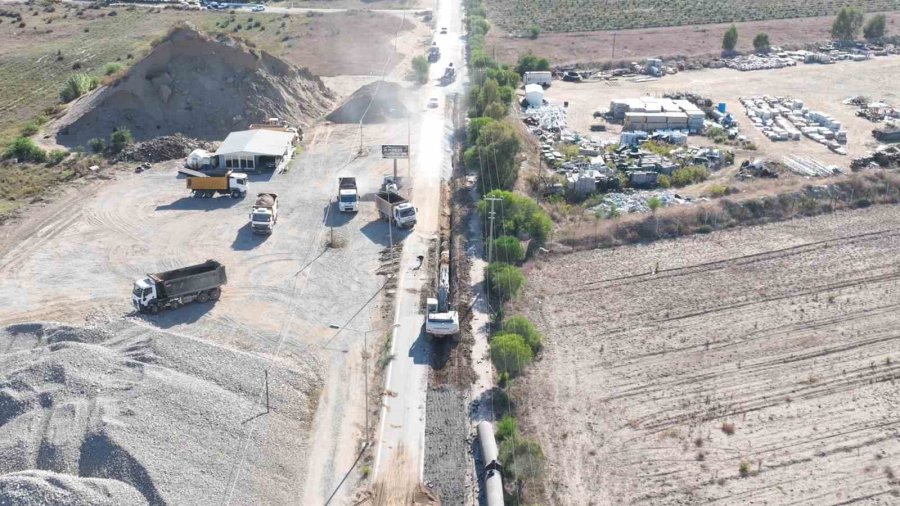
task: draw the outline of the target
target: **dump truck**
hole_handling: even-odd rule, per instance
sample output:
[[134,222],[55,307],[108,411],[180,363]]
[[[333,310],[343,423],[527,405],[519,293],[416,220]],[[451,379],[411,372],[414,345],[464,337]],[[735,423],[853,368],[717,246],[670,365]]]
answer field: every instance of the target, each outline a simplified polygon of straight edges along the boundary
[[221,294],[221,288],[227,281],[225,266],[214,260],[208,260],[203,263],[191,266],[153,274],[147,274],[146,278],[136,280],[133,286],[132,301],[136,310],[142,313],[157,314],[160,310],[169,309],[175,309],[183,305],[196,301],[202,303],[218,300]]
[[375,194],[375,203],[381,218],[385,219],[397,226],[401,228],[411,228],[417,223],[417,211],[415,207],[399,194],[392,191],[380,191]]
[[355,177],[340,177],[339,180],[338,205],[340,212],[358,212],[358,191]]
[[278,197],[276,193],[268,193],[262,192],[258,194],[249,216],[251,228],[252,232],[256,234],[271,234],[278,219]]
[[455,81],[456,77],[456,72],[452,62],[446,68],[444,73],[440,80],[442,85],[447,85]]
[[248,191],[249,187],[248,179],[246,173],[240,173],[228,171],[220,175],[214,176],[208,175],[187,177],[187,188],[191,190],[192,197],[205,198],[212,197],[217,194],[229,195],[234,198],[241,198],[245,197]]

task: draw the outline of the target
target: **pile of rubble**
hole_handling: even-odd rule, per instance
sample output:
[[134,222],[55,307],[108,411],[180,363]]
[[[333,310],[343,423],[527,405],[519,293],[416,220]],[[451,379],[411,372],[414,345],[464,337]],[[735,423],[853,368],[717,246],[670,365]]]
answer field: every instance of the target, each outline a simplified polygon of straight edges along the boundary
[[628,191],[620,193],[609,193],[604,196],[603,201],[599,204],[589,209],[596,214],[608,215],[614,212],[625,213],[647,213],[651,212],[648,202],[651,198],[655,197],[659,198],[662,207],[667,207],[677,205],[691,204],[698,201],[681,196],[671,191]]
[[741,165],[738,171],[737,178],[742,180],[758,178],[778,178],[779,176],[777,171],[769,167],[767,163],[761,160],[756,160],[752,162],[745,160]]
[[154,163],[187,157],[194,149],[203,149],[209,151],[215,150],[211,143],[187,137],[181,134],[176,134],[167,136],[162,136],[135,144],[122,151],[119,156],[120,161],[130,161]]
[[855,159],[851,162],[851,169],[855,171],[868,168],[900,168],[900,146],[894,145],[889,145],[885,146],[881,146],[878,150],[863,157]]
[[524,111],[524,123],[532,128],[530,133],[540,136],[544,132],[552,132],[556,133],[565,131],[567,128],[567,114],[565,108],[551,105],[545,105],[540,107],[529,108]]
[[894,118],[900,118],[900,110],[883,101],[875,101],[863,96],[853,96],[843,101],[843,105],[851,105],[857,107],[856,115],[872,122],[876,123]]
[[796,66],[797,62],[794,58],[777,56],[759,55],[752,54],[738,57],[731,59],[725,61],[725,67],[741,71],[750,71],[775,69]]

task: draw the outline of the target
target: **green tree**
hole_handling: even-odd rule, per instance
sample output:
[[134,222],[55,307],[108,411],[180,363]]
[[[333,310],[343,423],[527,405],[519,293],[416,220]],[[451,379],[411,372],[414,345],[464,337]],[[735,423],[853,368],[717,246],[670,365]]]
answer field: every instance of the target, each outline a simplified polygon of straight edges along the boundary
[[730,52],[734,51],[737,45],[738,37],[738,33],[736,25],[732,24],[726,31],[724,35],[723,40],[722,46],[723,50]]
[[545,58],[540,58],[529,52],[519,57],[515,70],[519,75],[524,75],[525,72],[534,71],[546,71],[550,69],[549,61]]
[[657,210],[661,207],[662,203],[661,199],[657,196],[654,196],[647,200],[647,205],[651,212],[654,218],[655,228],[655,235],[658,235],[658,223]]
[[493,241],[494,258],[501,262],[512,263],[520,262],[525,259],[526,253],[520,242],[516,237],[508,236],[501,236]]
[[529,35],[531,39],[537,39],[539,36],[541,31],[539,27],[536,25],[532,25],[529,29]]
[[709,176],[709,170],[702,166],[689,166],[676,170],[671,177],[671,182],[673,186],[680,187],[705,181]]
[[113,152],[117,153],[123,150],[127,146],[133,142],[133,137],[131,132],[126,128],[118,128],[110,135],[110,146]]
[[843,7],[837,15],[832,25],[831,34],[833,38],[843,41],[851,41],[855,39],[861,28],[863,23],[863,14],[861,10],[851,7]]
[[520,374],[530,363],[533,357],[532,351],[526,344],[521,336],[514,334],[507,333],[497,335],[491,338],[490,349],[491,358],[499,373],[507,372],[511,375]]
[[[500,230],[505,231],[506,235],[520,237],[524,236],[533,240],[539,245],[543,244],[549,237],[552,230],[553,223],[549,215],[533,200],[525,196],[502,190],[495,190],[488,193],[487,197],[494,197],[502,199],[494,204],[495,210],[502,221],[500,226],[495,225],[495,238],[501,235]],[[478,203],[478,209],[481,216],[486,217],[491,209],[487,201],[483,200]],[[485,218],[484,227],[487,232],[487,222]]]
[[89,140],[90,149],[95,153],[99,153],[103,151],[105,147],[105,144],[102,138],[93,138]]
[[495,102],[490,104],[485,108],[483,112],[484,116],[491,118],[495,120],[501,120],[507,115],[508,109],[503,103]]
[[528,319],[523,316],[518,315],[508,318],[503,325],[503,331],[520,335],[529,346],[535,354],[539,351],[542,345],[542,336]]
[[754,48],[757,53],[768,53],[771,47],[768,35],[766,33],[760,32],[754,37],[753,44]]
[[517,422],[514,418],[508,415],[504,415],[501,420],[497,423],[496,434],[495,432],[496,438],[500,441],[516,437],[518,434]]
[[494,121],[480,128],[474,151],[466,150],[465,161],[467,167],[476,169],[479,173],[479,177],[484,186],[489,189],[502,188],[512,188],[518,177],[520,142],[518,135],[514,128],[507,122]]
[[482,128],[495,122],[494,119],[487,117],[478,117],[470,120],[467,127],[468,144],[473,147],[477,142],[479,133]]
[[418,82],[423,84],[427,82],[428,80],[429,67],[430,65],[427,59],[423,56],[419,55],[420,56],[415,56],[412,60],[412,66],[415,77]]
[[18,137],[6,147],[4,154],[4,158],[9,159],[16,159],[21,162],[41,162],[45,161],[47,156],[46,151],[39,147],[30,139],[26,137]]
[[878,14],[869,19],[866,23],[863,32],[864,38],[870,41],[878,40],[884,37],[886,28],[886,16],[883,14]]
[[488,265],[486,275],[487,280],[490,290],[501,303],[516,297],[519,291],[524,284],[525,279],[520,269],[511,265],[499,262],[494,262]]

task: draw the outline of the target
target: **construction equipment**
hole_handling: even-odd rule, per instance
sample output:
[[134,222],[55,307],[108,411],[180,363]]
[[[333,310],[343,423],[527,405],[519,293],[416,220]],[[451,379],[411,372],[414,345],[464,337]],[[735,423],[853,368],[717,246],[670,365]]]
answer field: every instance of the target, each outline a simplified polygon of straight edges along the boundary
[[278,197],[276,193],[266,193],[260,192],[249,216],[252,233],[265,234],[271,234],[277,221],[278,215]]
[[233,198],[241,198],[245,197],[249,189],[249,182],[246,174],[234,172],[230,170],[221,175],[214,176],[198,173],[201,175],[188,175],[186,182],[187,188],[191,190],[192,197],[203,198],[210,198],[217,194],[229,195]]
[[459,316],[457,312],[450,309],[449,255],[447,248],[443,248],[440,261],[437,291],[437,297],[426,299],[427,312],[426,319],[426,334],[433,336],[450,336],[459,333]]
[[446,68],[444,73],[439,82],[443,85],[447,85],[455,81],[456,77],[456,71],[454,67],[452,62]]
[[355,177],[340,177],[339,180],[338,207],[341,212],[358,212],[358,191]]
[[408,200],[397,193],[393,191],[380,191],[375,194],[375,204],[381,218],[386,219],[400,228],[411,228],[417,223],[417,211]]
[[440,59],[441,55],[439,47],[436,44],[436,42],[433,42],[428,51],[428,61],[433,63],[438,61]]
[[162,309],[175,309],[185,304],[195,301],[202,303],[218,300],[221,294],[221,286],[225,285],[227,281],[225,266],[214,260],[208,260],[201,264],[153,274],[148,274],[146,278],[136,280],[133,286],[132,301],[135,309],[142,313],[156,314]]

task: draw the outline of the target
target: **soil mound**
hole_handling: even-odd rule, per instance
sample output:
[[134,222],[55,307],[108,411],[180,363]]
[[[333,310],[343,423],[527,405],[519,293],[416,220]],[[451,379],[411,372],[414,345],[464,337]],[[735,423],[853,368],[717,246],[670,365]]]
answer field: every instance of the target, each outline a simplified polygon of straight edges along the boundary
[[[316,360],[269,360],[264,357],[149,328],[128,319],[92,329],[28,323],[0,330],[0,504],[106,504],[88,495],[108,488],[114,504],[204,504],[231,489],[237,472],[240,480],[234,488],[235,504],[288,504],[296,492],[282,482],[282,475],[302,476],[305,469],[295,456],[308,451],[308,433],[321,380]],[[267,369],[273,396],[270,414],[259,400],[262,372]],[[255,421],[267,427],[248,438],[247,424]],[[19,500],[28,493],[33,502]],[[254,449],[244,455],[241,448]]]
[[133,488],[127,484],[116,480],[92,478],[81,478],[69,475],[47,471],[31,470],[0,475],[0,504],[11,506],[42,506],[46,505],[63,506],[78,506],[87,504],[100,506],[129,505],[137,505],[148,504],[147,500]]
[[380,123],[392,119],[406,118],[407,110],[404,99],[405,94],[404,90],[399,84],[385,81],[380,81],[363,86],[355,92],[337,109],[327,116],[328,120],[335,123]]
[[141,162],[149,162],[153,163],[187,157],[192,151],[199,149],[214,151],[213,144],[184,136],[180,134],[163,136],[137,143],[123,151],[120,155],[120,159]]
[[204,140],[221,140],[231,131],[245,129],[252,123],[276,116],[294,125],[305,125],[326,113],[332,105],[334,95],[317,76],[263,52],[248,48],[236,41],[225,38],[214,39],[200,34],[192,28],[184,26],[175,29],[143,59],[137,63],[118,81],[76,101],[57,125],[57,143],[70,147],[86,145],[92,137],[107,138],[114,129],[121,127],[129,128],[137,141],[178,133]]

